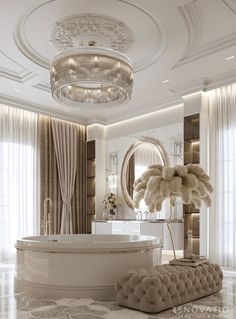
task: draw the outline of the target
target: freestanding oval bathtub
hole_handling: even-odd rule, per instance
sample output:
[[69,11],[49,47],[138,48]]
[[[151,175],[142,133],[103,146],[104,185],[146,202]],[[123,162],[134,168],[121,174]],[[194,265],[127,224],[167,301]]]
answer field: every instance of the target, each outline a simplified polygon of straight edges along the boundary
[[17,256],[15,276],[15,288],[39,296],[72,297],[104,297],[111,296],[114,291],[114,285],[120,274],[128,269],[140,267],[148,267],[161,263],[161,256],[162,242],[160,238],[149,236],[107,235],[87,235],[63,235],[41,236],[27,237],[17,240],[16,246],[17,252]]

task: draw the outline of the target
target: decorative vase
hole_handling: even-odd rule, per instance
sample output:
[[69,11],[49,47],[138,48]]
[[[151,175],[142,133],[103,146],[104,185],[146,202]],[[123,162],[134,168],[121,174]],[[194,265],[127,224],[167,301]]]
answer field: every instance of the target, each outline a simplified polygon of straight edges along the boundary
[[111,208],[113,209],[110,209],[110,215],[115,215],[116,211],[115,213],[115,208]]
[[108,219],[115,219],[116,215],[116,213],[115,208],[111,208],[109,211],[108,215]]

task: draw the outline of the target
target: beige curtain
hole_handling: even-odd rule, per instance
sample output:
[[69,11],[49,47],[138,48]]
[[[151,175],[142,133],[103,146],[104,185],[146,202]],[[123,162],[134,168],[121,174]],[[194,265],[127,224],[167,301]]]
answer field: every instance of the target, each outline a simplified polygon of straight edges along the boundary
[[[54,145],[52,125],[52,120],[50,117],[39,115],[38,125],[40,154],[40,166],[41,188],[41,198],[40,202],[41,210],[41,225],[43,225],[44,214],[50,213],[50,230],[52,234],[59,234],[61,229],[61,225],[63,201],[61,195],[59,175],[58,172],[56,154]],[[85,184],[85,166],[86,160],[85,156],[86,144],[86,127],[79,125],[75,125],[77,138],[76,141],[77,156],[76,165],[76,173],[74,183],[74,190],[71,201],[72,233],[86,233],[86,190],[84,186]],[[44,206],[44,201],[48,196],[52,201],[52,206],[49,205],[49,202]],[[68,121],[63,123],[70,124]],[[47,209],[44,213],[44,207]],[[41,232],[43,235],[43,226]]]
[[61,225],[60,234],[73,234],[71,203],[72,196],[74,192],[74,185],[76,172],[77,152],[77,134],[76,125],[68,122],[52,119],[52,128],[54,144],[55,151],[56,155],[60,187],[63,202],[62,209]]
[[86,127],[81,125],[77,125],[77,165],[75,183],[74,188],[75,188],[71,203],[72,211],[73,229],[73,233],[86,233],[86,222],[87,218],[86,211],[86,186],[85,188],[86,182]]
[[[62,201],[59,182],[56,159],[56,154],[55,154],[52,130],[51,118],[43,115],[39,115],[38,122],[39,150],[40,148],[40,209],[41,215],[40,219],[41,229],[41,234],[44,234],[45,225],[44,224],[44,218],[46,213],[50,218],[50,233],[55,234],[60,234],[60,226],[62,206]],[[49,201],[44,204],[45,199],[49,197],[52,201],[52,206],[49,205]]]

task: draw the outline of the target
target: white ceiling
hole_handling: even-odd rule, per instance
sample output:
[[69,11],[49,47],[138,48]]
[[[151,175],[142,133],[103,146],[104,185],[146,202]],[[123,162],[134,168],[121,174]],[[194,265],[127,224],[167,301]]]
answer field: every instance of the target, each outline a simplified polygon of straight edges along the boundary
[[[208,90],[236,80],[236,0],[98,0],[0,0],[0,102],[23,107],[87,124],[95,123],[108,124],[134,117],[176,104],[181,103],[183,95],[202,90]],[[51,43],[51,34],[56,22],[68,17],[82,14],[97,14],[121,21],[126,25],[133,35],[133,39],[124,53],[133,60],[135,72],[133,92],[131,100],[128,104],[110,109],[85,110],[57,104],[52,98],[50,92],[48,68],[53,57],[60,52]],[[226,58],[235,54],[235,58],[227,61]]]

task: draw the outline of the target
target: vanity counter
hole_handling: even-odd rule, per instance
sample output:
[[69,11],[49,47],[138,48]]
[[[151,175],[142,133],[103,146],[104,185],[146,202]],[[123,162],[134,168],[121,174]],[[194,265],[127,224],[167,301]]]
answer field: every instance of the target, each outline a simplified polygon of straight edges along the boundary
[[[168,221],[168,219],[149,219],[145,220],[127,219],[94,219],[93,222],[104,223],[121,223],[125,222],[130,223],[167,223]],[[183,223],[184,221],[183,217],[182,219],[171,219],[170,222],[173,223]]]

